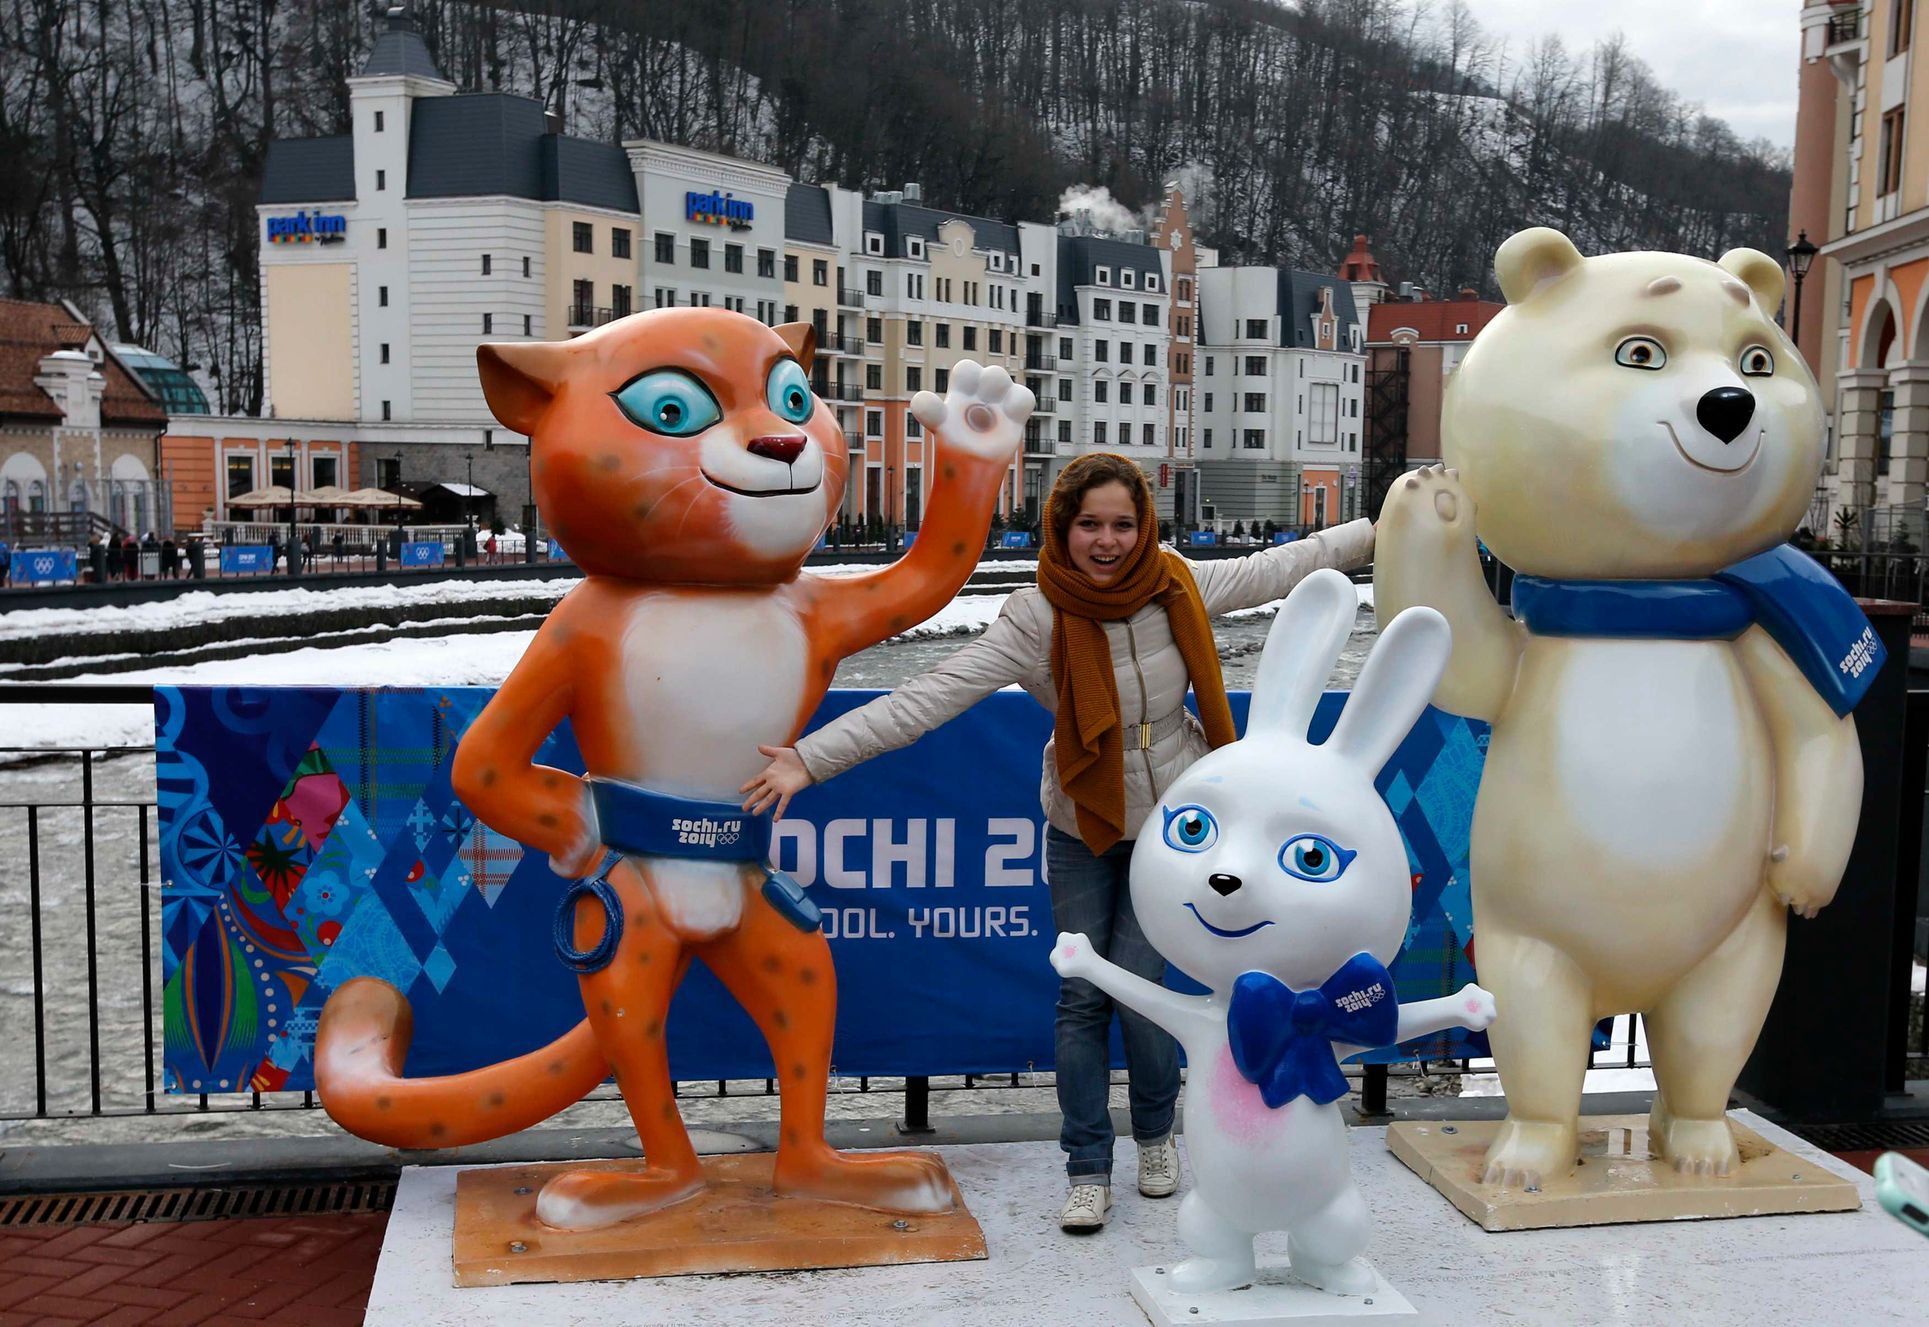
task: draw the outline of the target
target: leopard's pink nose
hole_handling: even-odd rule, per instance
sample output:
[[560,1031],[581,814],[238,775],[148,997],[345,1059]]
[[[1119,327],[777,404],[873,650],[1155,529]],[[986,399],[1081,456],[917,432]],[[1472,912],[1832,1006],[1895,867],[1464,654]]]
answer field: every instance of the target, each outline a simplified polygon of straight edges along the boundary
[[774,435],[754,438],[748,445],[748,449],[752,454],[777,460],[788,465],[794,462],[804,449],[807,439],[800,435]]

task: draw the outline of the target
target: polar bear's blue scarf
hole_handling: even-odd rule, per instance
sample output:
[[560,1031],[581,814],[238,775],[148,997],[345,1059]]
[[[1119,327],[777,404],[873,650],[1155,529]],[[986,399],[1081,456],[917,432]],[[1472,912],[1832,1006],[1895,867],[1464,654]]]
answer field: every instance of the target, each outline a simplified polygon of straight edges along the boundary
[[1863,697],[1886,659],[1886,651],[1863,612],[1841,586],[1814,559],[1786,544],[1732,566],[1708,579],[1666,581],[1559,580],[1517,575],[1513,587],[1514,615],[1536,635],[1630,639],[1732,639],[1758,624],[1771,636],[1838,716],[1846,716]]

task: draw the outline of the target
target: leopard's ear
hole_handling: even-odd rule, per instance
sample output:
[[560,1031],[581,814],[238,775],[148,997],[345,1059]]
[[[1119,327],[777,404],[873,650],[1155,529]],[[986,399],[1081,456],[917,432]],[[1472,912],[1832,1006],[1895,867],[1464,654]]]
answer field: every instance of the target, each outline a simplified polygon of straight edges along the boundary
[[807,374],[812,373],[816,351],[816,332],[813,324],[806,322],[794,322],[780,325],[772,328],[791,350]]

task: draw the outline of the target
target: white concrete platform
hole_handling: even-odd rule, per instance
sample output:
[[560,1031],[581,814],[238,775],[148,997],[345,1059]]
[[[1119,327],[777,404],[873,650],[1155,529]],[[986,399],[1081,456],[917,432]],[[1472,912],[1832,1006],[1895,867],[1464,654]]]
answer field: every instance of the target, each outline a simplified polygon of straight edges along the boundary
[[[1133,1268],[1182,1258],[1176,1235],[1177,1198],[1145,1200],[1132,1188],[1131,1146],[1121,1143],[1113,1219],[1101,1233],[1079,1238],[1060,1233],[1055,1221],[1064,1186],[1061,1154],[1052,1142],[942,1148],[988,1240],[988,1261],[854,1270],[455,1290],[450,1281],[455,1168],[409,1168],[403,1174],[369,1305],[369,1327],[676,1327],[719,1322],[789,1326],[834,1322],[850,1327],[1077,1324],[1081,1327],[1145,1327],[1131,1290]],[[1488,1234],[1388,1154],[1381,1128],[1352,1130],[1354,1171],[1381,1226],[1367,1255],[1378,1271],[1414,1305],[1422,1323],[1733,1324],[1737,1327],[1925,1321],[1929,1297],[1929,1242],[1876,1207],[1870,1178],[1745,1111],[1736,1116],[1781,1145],[1857,1182],[1866,1204],[1860,1212]],[[1283,1236],[1260,1241],[1261,1263],[1285,1258]]]

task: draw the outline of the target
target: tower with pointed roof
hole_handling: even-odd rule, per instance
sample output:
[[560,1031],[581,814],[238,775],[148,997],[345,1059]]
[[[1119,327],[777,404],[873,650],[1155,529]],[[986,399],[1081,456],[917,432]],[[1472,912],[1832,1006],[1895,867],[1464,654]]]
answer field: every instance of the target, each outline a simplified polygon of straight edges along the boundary
[[1352,249],[1342,261],[1337,276],[1351,284],[1359,322],[1363,326],[1368,323],[1370,306],[1386,300],[1389,286],[1383,279],[1376,259],[1370,250],[1368,236],[1364,234],[1356,234]]

